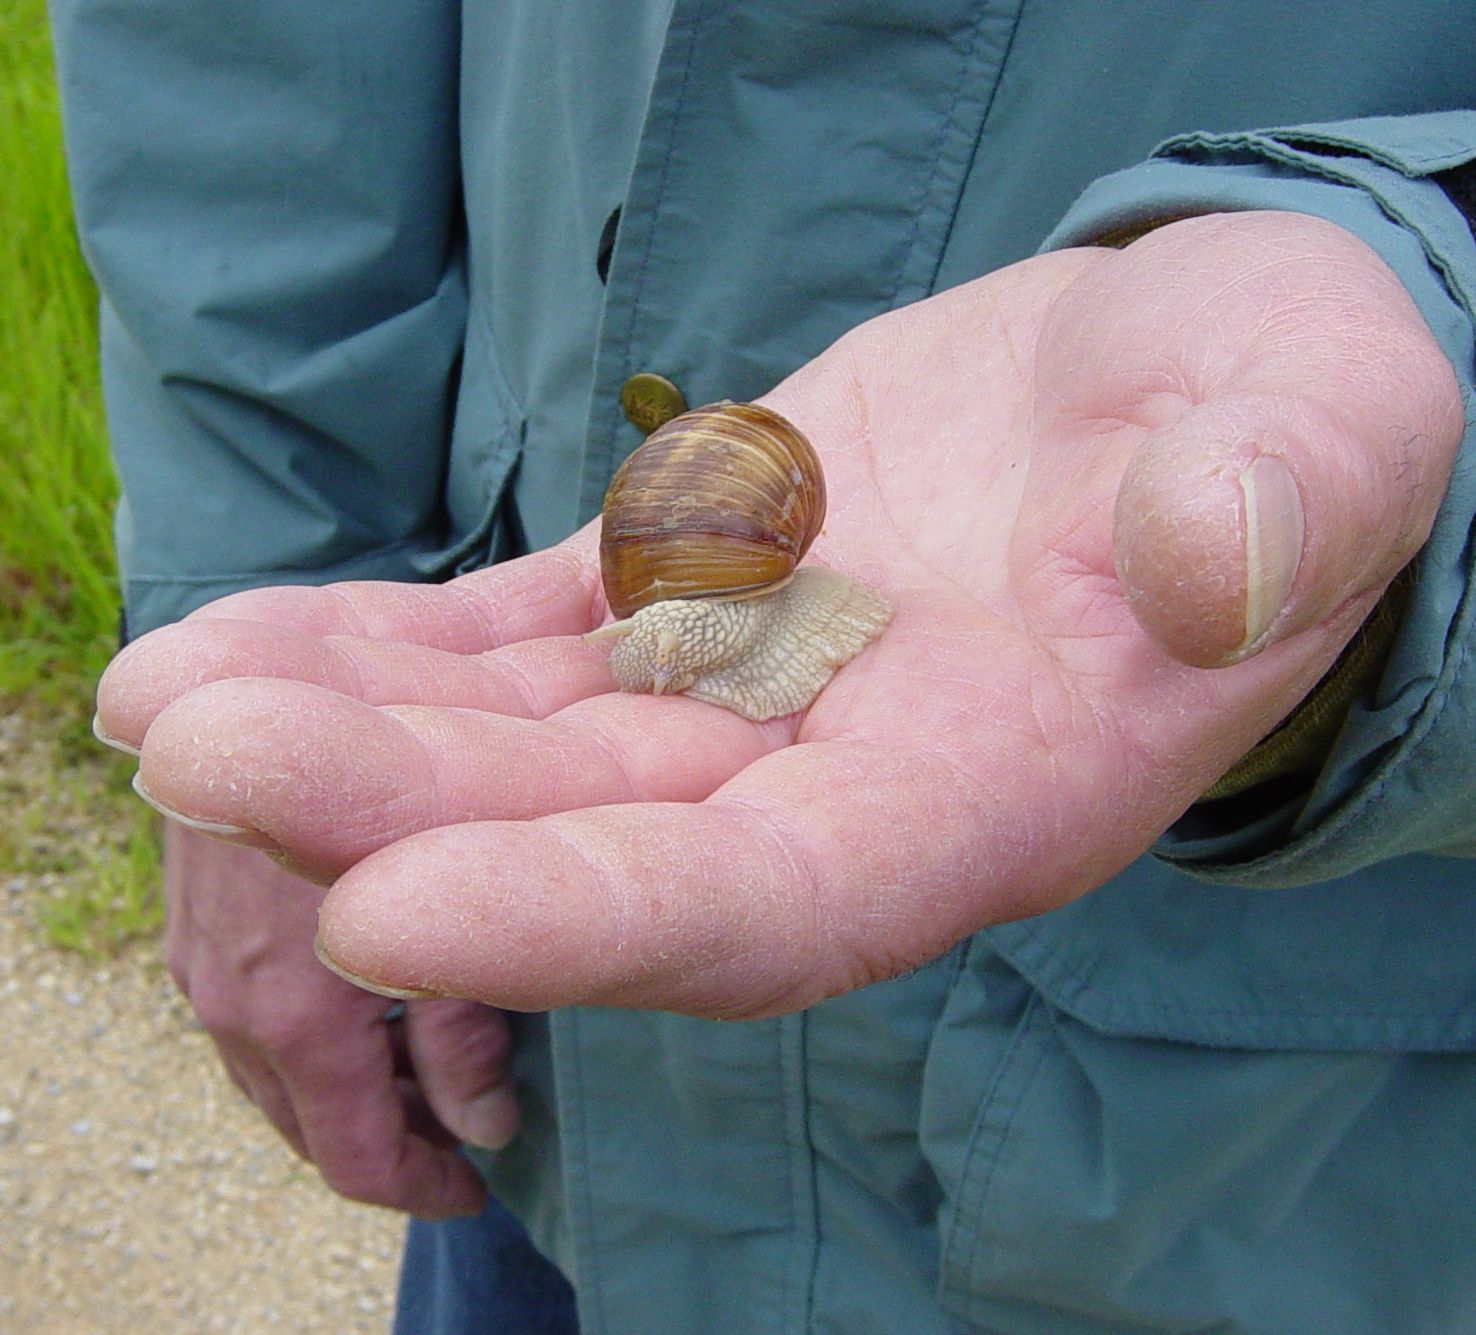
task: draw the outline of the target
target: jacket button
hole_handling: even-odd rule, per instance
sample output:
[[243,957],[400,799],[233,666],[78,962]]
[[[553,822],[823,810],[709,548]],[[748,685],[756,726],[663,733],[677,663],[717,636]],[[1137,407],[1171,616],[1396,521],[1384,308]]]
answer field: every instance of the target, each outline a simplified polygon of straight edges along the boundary
[[622,408],[627,419],[647,436],[666,422],[685,411],[687,406],[684,396],[675,385],[664,377],[649,371],[632,375],[623,385],[621,391]]

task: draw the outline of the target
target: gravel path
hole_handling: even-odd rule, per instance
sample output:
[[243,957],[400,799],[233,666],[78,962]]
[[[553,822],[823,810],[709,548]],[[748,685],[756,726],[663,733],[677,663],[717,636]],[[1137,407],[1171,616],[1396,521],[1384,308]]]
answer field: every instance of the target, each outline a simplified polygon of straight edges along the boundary
[[342,1201],[280,1143],[220,1070],[211,1047],[166,975],[155,943],[137,944],[103,963],[48,947],[34,927],[32,878],[0,870],[0,1008],[8,1031],[0,1042],[0,1335],[194,1335],[205,1332],[321,1332],[383,1335],[388,1328],[402,1222],[398,1215]]

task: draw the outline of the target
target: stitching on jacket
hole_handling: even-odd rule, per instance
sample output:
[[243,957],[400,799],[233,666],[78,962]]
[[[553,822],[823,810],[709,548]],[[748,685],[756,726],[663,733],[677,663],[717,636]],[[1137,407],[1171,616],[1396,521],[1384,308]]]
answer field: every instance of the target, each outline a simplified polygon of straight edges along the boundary
[[[665,192],[671,164],[707,0],[693,0],[691,16],[683,15],[683,0],[676,0],[667,27],[665,43],[638,140],[621,216],[624,245],[633,247],[639,238],[639,257],[609,272],[596,343],[589,412],[579,466],[579,523],[597,517],[615,460],[623,416],[617,385],[630,375],[634,366],[633,345],[640,315],[642,296],[657,240],[658,202]],[[650,186],[651,200],[639,197],[635,187],[648,177],[642,171],[643,154],[648,142],[655,143],[657,127],[665,136],[659,167]],[[663,72],[669,68],[680,72],[670,96],[671,112],[663,119],[656,117],[665,83]],[[678,57],[675,38],[686,22],[685,48]],[[626,307],[618,336],[615,331],[614,319],[622,299]],[[616,248],[622,247],[621,236],[617,233]]]
[[[976,10],[969,50],[960,53],[961,66],[947,114],[941,120],[927,177],[922,189],[918,207],[913,210],[906,249],[900,261],[889,298],[889,307],[896,309],[903,286],[912,266],[911,260],[920,243],[924,214],[931,211],[929,206],[939,174],[950,127],[956,117],[963,99],[972,62],[970,56],[978,48],[986,4]],[[943,251],[941,239],[938,246],[938,257]]]
[[[969,39],[959,50],[960,69],[951,101],[940,123],[930,166],[917,208],[913,210],[907,248],[901,260],[889,299],[889,307],[897,309],[905,285],[913,285],[923,296],[933,292],[957,212],[957,201],[966,185],[971,164],[1001,82],[1018,27],[1021,3],[1015,3],[1008,36],[1001,47],[994,77],[986,95],[970,97],[973,79],[983,68],[984,27],[993,5],[987,1],[976,8]],[[913,272],[922,266],[916,255],[920,251],[925,219],[936,230],[931,260],[926,264],[926,278]],[[955,180],[950,206],[945,206],[935,198],[946,159],[954,169]],[[972,100],[979,105],[979,113],[973,121],[973,134],[968,136],[960,119],[960,108]],[[954,159],[949,159],[948,148],[952,139],[963,141]]]
[[[577,1226],[571,1224],[576,1260],[580,1268],[579,1313],[581,1327],[587,1327],[587,1335],[593,1335],[609,1329],[602,1269],[603,1248],[596,1234],[596,1213],[589,1159],[590,1131],[588,1120],[589,1099],[583,1055],[584,1040],[579,1031],[582,1017],[577,1007],[564,1012],[568,1041],[563,1046],[577,1092],[574,1109],[579,1148],[578,1212],[580,1216]],[[573,1165],[566,1159],[565,1187],[568,1191]],[[568,1100],[560,1099],[561,1111],[566,1118],[569,1111]],[[561,1150],[569,1138],[560,1134]]]
[[[1130,1006],[1114,1000],[1113,994],[1084,981],[1067,980],[1054,997],[1045,992],[1053,980],[1049,976],[1043,984],[1029,981],[1046,1003],[1079,1024],[1109,1036],[1134,1039],[1147,1037],[1199,1046],[1267,1048],[1267,1040],[1240,1036],[1211,1039],[1153,1032],[1153,1017],[1191,1017],[1206,1021],[1256,1021],[1265,1024],[1291,1023],[1354,1024],[1365,1023],[1407,1025],[1414,1020],[1424,1031],[1443,1030],[1454,1035],[1466,1034],[1465,1045],[1476,1039],[1470,1007],[1431,1011],[1423,1008],[1319,1010],[1262,1007],[1250,1008],[1187,1004],[1155,996],[1151,1006]],[[1288,1045],[1299,1049],[1315,1045],[1300,1037]],[[1090,1016],[1077,1014],[1071,1007],[1079,1006],[1090,1012]],[[1366,1050],[1371,1044],[1361,1041],[1357,1050]]]
[[686,93],[708,6],[707,0],[695,0],[695,8],[690,21],[690,36],[682,57],[680,78],[672,96],[671,113],[663,127],[666,137],[660,168],[657,172],[654,191],[655,199],[644,211],[649,220],[641,256],[633,271],[626,327],[621,342],[622,364],[627,375],[633,370],[632,348],[645,284],[656,245],[660,214],[658,201],[665,196],[676,142],[686,106]]
[[[985,1247],[985,1212],[995,1178],[1022,1105],[1046,1057],[1049,1044],[1039,1033],[1049,1016],[1044,999],[1034,988],[1008,1047],[980,1103],[979,1114],[969,1136],[963,1160],[960,1189],[954,1208],[951,1243],[941,1257],[940,1288],[966,1298],[973,1296],[972,1278]],[[985,1170],[975,1181],[970,1178],[969,1167],[976,1159],[987,1120],[985,1113],[997,1096],[1001,1086],[1012,1074],[1018,1081],[1018,1087],[1002,1110],[996,1149]],[[1037,1039],[1036,1051],[1027,1064],[1015,1068],[1021,1050],[1030,1039]],[[966,1257],[957,1255],[961,1241],[960,1219],[971,1220]]]
[[[1021,943],[1023,954],[1017,961],[1017,951],[990,943],[1051,1009],[1102,1035],[1126,1040],[1151,1039],[1197,1046],[1267,1050],[1306,1049],[1327,1041],[1302,1034],[1269,1036],[1261,1032],[1266,1026],[1315,1024],[1344,1026],[1362,1024],[1406,1026],[1404,1032],[1386,1039],[1363,1035],[1348,1050],[1363,1051],[1382,1046],[1408,1046],[1412,1041],[1424,1052],[1466,1052],[1476,1040],[1476,1016],[1469,1007],[1435,1010],[1422,1008],[1354,1009],[1334,1010],[1276,1007],[1241,1007],[1202,1005],[1168,1000],[1157,994],[1141,1005],[1126,1003],[1084,975],[1063,971],[1054,955],[1041,955],[1038,936],[1031,936]],[[1255,1033],[1189,1036],[1162,1027],[1184,1017],[1208,1024],[1256,1021]],[[1408,1027],[1413,1022],[1425,1040],[1412,1039]],[[1447,1040],[1434,1046],[1443,1032]]]
[[800,1335],[811,1330],[819,1268],[819,1230],[820,1210],[812,1133],[808,1065],[808,1010],[778,1019],[777,1023],[782,1088],[786,1089],[784,1165],[791,1212],[792,1257],[785,1269],[781,1318],[785,1329]]

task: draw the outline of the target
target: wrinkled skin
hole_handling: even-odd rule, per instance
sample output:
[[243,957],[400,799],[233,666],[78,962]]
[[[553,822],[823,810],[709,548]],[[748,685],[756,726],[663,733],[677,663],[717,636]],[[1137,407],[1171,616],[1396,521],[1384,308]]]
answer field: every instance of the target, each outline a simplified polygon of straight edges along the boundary
[[[601,650],[577,638],[605,618],[590,528],[554,549],[435,588],[369,583],[237,594],[132,645],[107,672],[98,697],[102,732],[141,751],[140,783],[158,804],[238,844],[260,845],[328,890],[317,922],[321,948],[339,970],[379,987],[447,995],[518,1010],[594,1002],[731,1018],[779,1014],[907,970],[984,925],[1061,906],[1121,870],[1308,691],[1428,532],[1462,426],[1456,379],[1397,281],[1367,248],[1334,226],[1294,214],[1250,213],[1180,221],[1119,252],[1078,249],[1033,259],[860,327],[765,399],[810,434],[826,466],[832,508],[815,557],[887,593],[896,620],[802,715],[758,726],[693,700],[612,694]],[[296,1071],[346,1064],[340,1086],[381,1118],[364,1142],[388,1164],[347,1190],[432,1214],[473,1208],[472,1188],[448,1175],[443,1144],[413,1131],[414,1092],[391,1098],[389,1042],[374,1024],[375,1059],[343,1059],[383,1004],[320,972],[312,983],[337,999],[262,1028],[237,1024],[236,1067],[270,1067],[276,1120],[334,1181],[332,1131],[308,1135]],[[245,894],[222,927],[208,875],[173,890],[182,981],[203,1014],[249,1014],[252,970],[232,961],[284,891]],[[443,1089],[460,1062],[462,1088],[436,1097],[450,1126],[466,1090],[496,1088],[506,1055],[493,1041],[473,1063],[430,1047],[414,1061],[421,1087]],[[307,977],[312,891],[293,881],[300,911],[258,953],[287,979]]]
[[231,1076],[297,1152],[315,1165],[327,1183],[346,1196],[429,1215],[463,1213],[478,1208],[484,1194],[480,1179],[453,1149],[459,1140],[495,1148],[516,1132],[518,1113],[508,1070],[509,1034],[504,1013],[469,1001],[425,1000],[409,1003],[401,1020],[387,1026],[385,998],[351,985],[319,965],[311,949],[322,889],[305,882],[253,849],[230,846],[171,822],[165,831],[166,955],[175,980],[189,997]]

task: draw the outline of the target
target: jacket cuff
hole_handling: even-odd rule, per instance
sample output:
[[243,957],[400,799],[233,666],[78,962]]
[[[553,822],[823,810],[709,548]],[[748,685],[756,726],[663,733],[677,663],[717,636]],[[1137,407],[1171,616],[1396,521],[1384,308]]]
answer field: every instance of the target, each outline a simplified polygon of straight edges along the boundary
[[[1154,848],[1158,856],[1200,877],[1254,886],[1294,885],[1344,875],[1386,858],[1416,852],[1476,855],[1476,758],[1469,740],[1476,717],[1476,683],[1466,663],[1473,611],[1467,592],[1468,546],[1476,500],[1476,436],[1469,421],[1445,500],[1413,572],[1413,590],[1384,670],[1371,691],[1354,701],[1318,775],[1278,798],[1274,783],[1255,795],[1197,806],[1170,829]],[[1441,176],[1476,160],[1476,112],[1450,112],[1226,134],[1194,133],[1165,141],[1149,161],[1093,183],[1041,247],[1043,251],[1100,242],[1172,219],[1218,212],[1269,209],[1308,213],[1340,225],[1372,247],[1399,277],[1453,366],[1468,404],[1476,372],[1476,245],[1464,216],[1442,187]]]

